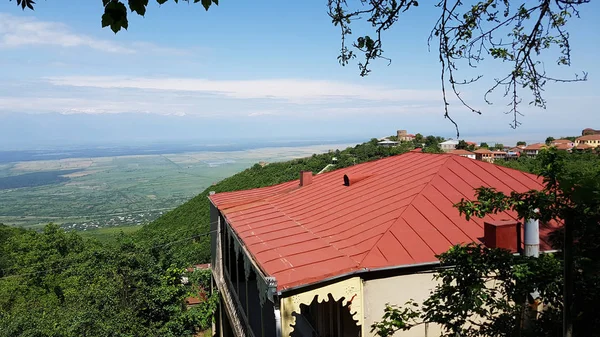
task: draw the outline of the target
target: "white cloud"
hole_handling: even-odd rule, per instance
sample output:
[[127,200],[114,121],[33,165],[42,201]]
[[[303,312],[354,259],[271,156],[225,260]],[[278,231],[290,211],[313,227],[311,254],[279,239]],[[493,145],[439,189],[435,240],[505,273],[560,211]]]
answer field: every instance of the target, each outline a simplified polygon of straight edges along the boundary
[[81,34],[74,33],[65,25],[60,23],[41,21],[32,17],[23,17],[0,13],[0,46],[5,47],[16,47],[38,45],[44,45],[66,47],[87,47],[98,50],[115,53],[134,53],[133,49],[123,46],[111,41],[97,39]]
[[12,48],[36,46],[50,46],[67,48],[80,47],[89,48],[103,52],[128,54],[139,53],[165,53],[175,55],[189,54],[183,50],[172,48],[158,46],[151,43],[138,41],[127,44],[121,44],[113,41],[95,38],[91,36],[77,33],[64,24],[56,22],[42,21],[32,17],[28,17],[16,16],[4,13],[0,13],[0,48]]
[[255,111],[248,113],[247,117],[255,117],[264,116],[279,115],[279,112],[275,111],[264,110],[262,111]]
[[147,90],[194,92],[206,94],[215,94],[238,99],[281,99],[299,103],[312,102],[326,102],[334,100],[342,100],[357,99],[377,101],[396,101],[400,102],[431,101],[440,99],[440,90],[415,90],[397,89],[381,86],[355,84],[326,80],[290,79],[240,80],[215,80],[188,78],[157,78],[135,77],[105,76],[66,76],[45,78],[47,81],[55,85],[80,87],[109,88],[125,88]]

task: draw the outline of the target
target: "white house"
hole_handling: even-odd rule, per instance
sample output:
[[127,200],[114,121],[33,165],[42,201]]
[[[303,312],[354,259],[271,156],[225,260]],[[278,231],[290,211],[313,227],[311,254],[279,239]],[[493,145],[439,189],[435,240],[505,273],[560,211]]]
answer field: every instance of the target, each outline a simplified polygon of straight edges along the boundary
[[442,151],[448,152],[456,149],[457,144],[458,146],[459,141],[450,139],[439,144]]

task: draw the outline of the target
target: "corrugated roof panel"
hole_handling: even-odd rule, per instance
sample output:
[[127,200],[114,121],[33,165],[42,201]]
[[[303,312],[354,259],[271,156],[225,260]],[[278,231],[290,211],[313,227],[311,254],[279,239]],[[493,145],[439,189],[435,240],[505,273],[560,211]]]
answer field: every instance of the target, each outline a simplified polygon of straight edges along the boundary
[[[423,191],[422,195],[429,201],[446,217],[458,228],[473,241],[477,240],[480,235],[481,237],[483,226],[483,222],[477,221],[478,219],[474,219],[475,221],[465,221],[464,217],[460,216],[457,208],[453,206],[456,202],[461,201],[450,195],[448,196],[442,195],[436,186],[436,182],[446,183],[441,179],[436,177],[432,184]],[[448,185],[447,187],[452,187]]]
[[[413,263],[417,263],[435,261],[434,253],[426,242],[415,231],[405,220],[401,218],[390,229],[390,231],[394,236],[402,245],[402,246],[410,256],[412,259]],[[393,257],[386,257],[386,259],[393,259]]]
[[361,236],[365,233],[381,234],[388,230],[392,223],[396,221],[396,219],[392,219],[384,223],[383,221],[375,224],[368,223],[364,223],[357,225],[351,227],[344,231],[340,232],[338,231],[333,234],[329,236],[331,240],[331,244],[335,244],[340,241],[345,241],[347,240],[352,241],[357,240],[361,240]]
[[[314,176],[311,184],[300,187],[298,180],[279,185],[247,191],[215,194],[209,197],[220,210],[258,264],[269,276],[277,277],[279,290],[314,282],[349,271],[435,261],[435,255],[444,252],[452,245],[477,240],[483,236],[483,219],[475,218],[467,222],[453,205],[463,199],[474,199],[474,187],[490,186],[505,192],[543,187],[535,176],[454,155],[439,155],[412,152]],[[345,173],[351,177],[362,174],[365,178],[349,186],[342,185]],[[486,219],[503,219],[514,217],[515,213],[504,213],[487,217]],[[544,236],[549,230],[542,230]]]
[[[381,238],[382,234],[378,232],[378,234],[369,235],[365,235],[364,239],[356,242],[355,244],[342,247],[335,245],[338,250],[348,256],[360,255],[371,250],[376,243]],[[359,264],[360,260],[354,260]]]
[[437,227],[432,224],[412,205],[405,210],[402,217],[421,238],[425,243],[436,255],[448,250],[452,245],[440,232]]
[[387,231],[384,235],[381,236],[380,240],[377,244],[377,251],[379,251],[384,259],[380,261],[375,260],[378,256],[377,254],[370,256],[371,260],[368,262],[374,265],[370,266],[379,265],[383,266],[390,265],[396,265],[411,264],[415,262],[403,246],[400,241],[402,239],[397,239],[391,231]]
[[455,243],[459,243],[472,242],[472,240],[462,231],[461,226],[464,220],[457,223],[455,223],[442,213],[436,204],[434,204],[427,199],[423,194],[418,195],[412,204],[412,205],[418,212],[444,236],[448,242]]

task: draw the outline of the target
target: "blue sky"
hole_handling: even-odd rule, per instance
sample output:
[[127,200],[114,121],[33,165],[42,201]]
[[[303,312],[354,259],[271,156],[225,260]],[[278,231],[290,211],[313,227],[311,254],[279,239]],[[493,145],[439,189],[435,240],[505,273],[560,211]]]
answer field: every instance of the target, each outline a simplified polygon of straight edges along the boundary
[[[339,29],[333,26],[326,12],[326,1],[220,1],[220,5],[205,12],[201,5],[168,2],[160,7],[152,0],[145,18],[130,13],[130,28],[116,35],[100,26],[103,1],[39,1],[35,11],[23,11],[13,2],[2,0],[0,4],[0,132],[0,142],[8,147],[26,143],[32,146],[58,138],[78,142],[139,139],[174,140],[213,138],[315,138],[328,139],[369,138],[392,134],[398,129],[450,137],[454,136],[453,126],[443,118],[437,53],[427,51],[426,38],[436,19],[436,9],[425,3],[405,14],[402,21],[385,35],[385,52],[393,61],[389,67],[385,61],[376,62],[371,75],[362,79],[355,64],[341,68],[336,59],[339,48]],[[597,56],[600,50],[598,3],[582,6],[582,19],[570,23],[573,51],[571,68],[550,70],[560,75],[569,75],[582,70],[589,72],[589,82],[573,84],[549,84],[546,89],[548,108],[544,110],[522,104],[522,126],[516,130],[509,129],[511,118],[503,113],[506,101],[498,99],[493,107],[486,105],[482,98],[483,91],[503,66],[485,62],[479,69],[486,76],[480,85],[466,88],[463,93],[470,103],[484,111],[482,116],[473,115],[452,100],[450,108],[461,129],[461,138],[488,141],[537,140],[548,135],[575,135],[584,127],[600,128],[597,106],[599,88]],[[358,35],[365,27],[358,24],[354,30]],[[90,131],[68,133],[77,128]]]

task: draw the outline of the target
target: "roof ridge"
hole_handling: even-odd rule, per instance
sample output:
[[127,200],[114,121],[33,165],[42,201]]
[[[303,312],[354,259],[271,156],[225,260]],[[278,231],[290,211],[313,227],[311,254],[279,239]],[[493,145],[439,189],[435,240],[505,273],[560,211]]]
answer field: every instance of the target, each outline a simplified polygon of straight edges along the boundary
[[431,175],[432,177],[423,187],[420,191],[414,194],[410,201],[400,213],[396,219],[388,227],[374,244],[372,248],[368,250],[368,251],[361,260],[358,264],[362,264],[368,255],[376,248],[377,248],[379,243],[383,237],[386,233],[390,232],[391,228],[401,219],[404,213],[408,207],[412,205],[413,201],[429,186],[430,186],[432,182],[435,177],[439,176],[439,172],[447,165],[449,159],[454,159],[454,157],[461,157],[459,156],[455,156],[448,154],[444,156],[447,159],[440,164],[439,168],[436,172]]

